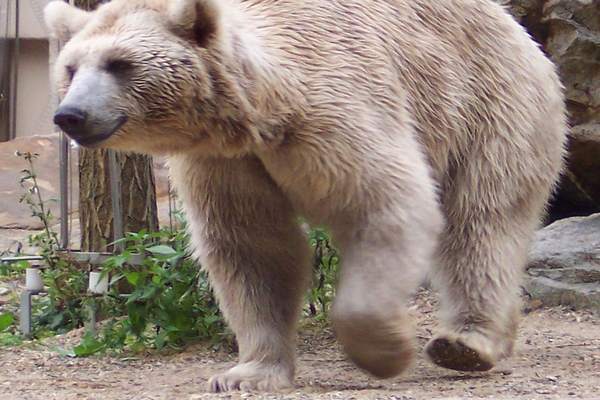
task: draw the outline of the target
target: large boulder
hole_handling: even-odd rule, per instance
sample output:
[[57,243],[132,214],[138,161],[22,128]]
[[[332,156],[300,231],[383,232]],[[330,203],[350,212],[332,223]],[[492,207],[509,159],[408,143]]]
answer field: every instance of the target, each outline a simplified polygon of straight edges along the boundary
[[600,148],[600,0],[496,0],[508,8],[518,21],[522,23],[558,66],[565,89],[572,128],[569,148],[568,169],[564,176],[551,211],[551,220],[577,215],[588,215],[595,212],[600,212]]
[[585,217],[575,217],[558,221],[537,232],[530,254],[530,261],[528,267],[528,280],[526,289],[531,297],[539,300],[545,305],[551,306],[558,305],[564,305],[576,308],[593,308],[600,313],[600,213]]

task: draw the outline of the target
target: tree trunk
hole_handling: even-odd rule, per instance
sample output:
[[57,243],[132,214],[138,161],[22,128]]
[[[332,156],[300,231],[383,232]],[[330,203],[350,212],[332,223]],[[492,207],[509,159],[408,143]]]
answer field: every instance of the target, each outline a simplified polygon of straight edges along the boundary
[[[113,218],[107,150],[92,150],[80,148],[79,157],[80,192],[79,205],[81,236],[81,251],[105,251],[107,245],[113,241]],[[117,159],[120,166],[122,187],[121,193],[125,232],[136,232],[141,230],[154,231],[158,230],[158,223],[154,177],[151,157],[133,154],[117,154]]]
[[[81,251],[107,251],[107,245],[113,241],[113,215],[111,197],[108,155],[108,150],[92,150],[80,148],[79,155],[79,177],[80,181],[79,212],[81,231]],[[149,231],[158,231],[158,221],[156,199],[155,184],[151,157],[132,154],[117,154],[117,161],[120,166],[122,187],[121,191],[123,215],[124,232],[135,232],[145,229]],[[76,0],[75,4],[79,7],[86,9],[93,9],[104,1],[94,0]]]

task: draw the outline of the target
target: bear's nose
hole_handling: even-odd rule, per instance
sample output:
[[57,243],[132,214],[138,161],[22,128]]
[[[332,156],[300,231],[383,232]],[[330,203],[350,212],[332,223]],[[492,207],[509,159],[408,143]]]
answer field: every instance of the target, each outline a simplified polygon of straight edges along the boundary
[[86,124],[87,116],[86,112],[78,108],[70,106],[65,106],[59,108],[54,116],[53,121],[57,125],[66,133],[71,136],[80,136],[84,133],[84,129]]

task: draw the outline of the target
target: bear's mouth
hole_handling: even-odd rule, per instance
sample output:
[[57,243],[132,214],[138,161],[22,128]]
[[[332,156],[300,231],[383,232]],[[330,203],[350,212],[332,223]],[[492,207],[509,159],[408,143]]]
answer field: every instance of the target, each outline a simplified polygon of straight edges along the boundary
[[107,131],[102,133],[96,134],[89,136],[85,136],[77,138],[74,138],[77,143],[82,146],[87,147],[95,147],[100,143],[108,139],[117,131],[127,122],[128,118],[127,116],[120,116],[116,121],[113,127]]

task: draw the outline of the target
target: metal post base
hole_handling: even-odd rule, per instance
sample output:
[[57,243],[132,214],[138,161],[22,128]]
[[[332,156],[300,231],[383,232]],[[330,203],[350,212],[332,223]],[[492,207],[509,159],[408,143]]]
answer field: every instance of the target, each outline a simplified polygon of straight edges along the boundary
[[92,304],[87,307],[88,315],[88,320],[86,324],[86,330],[94,336],[96,336],[97,332],[97,326],[98,308],[96,303],[94,301],[94,304]]
[[32,291],[26,290],[21,293],[20,300],[20,329],[22,333],[25,337],[31,337],[32,333],[32,307],[31,300],[32,296],[38,294],[38,291]]

